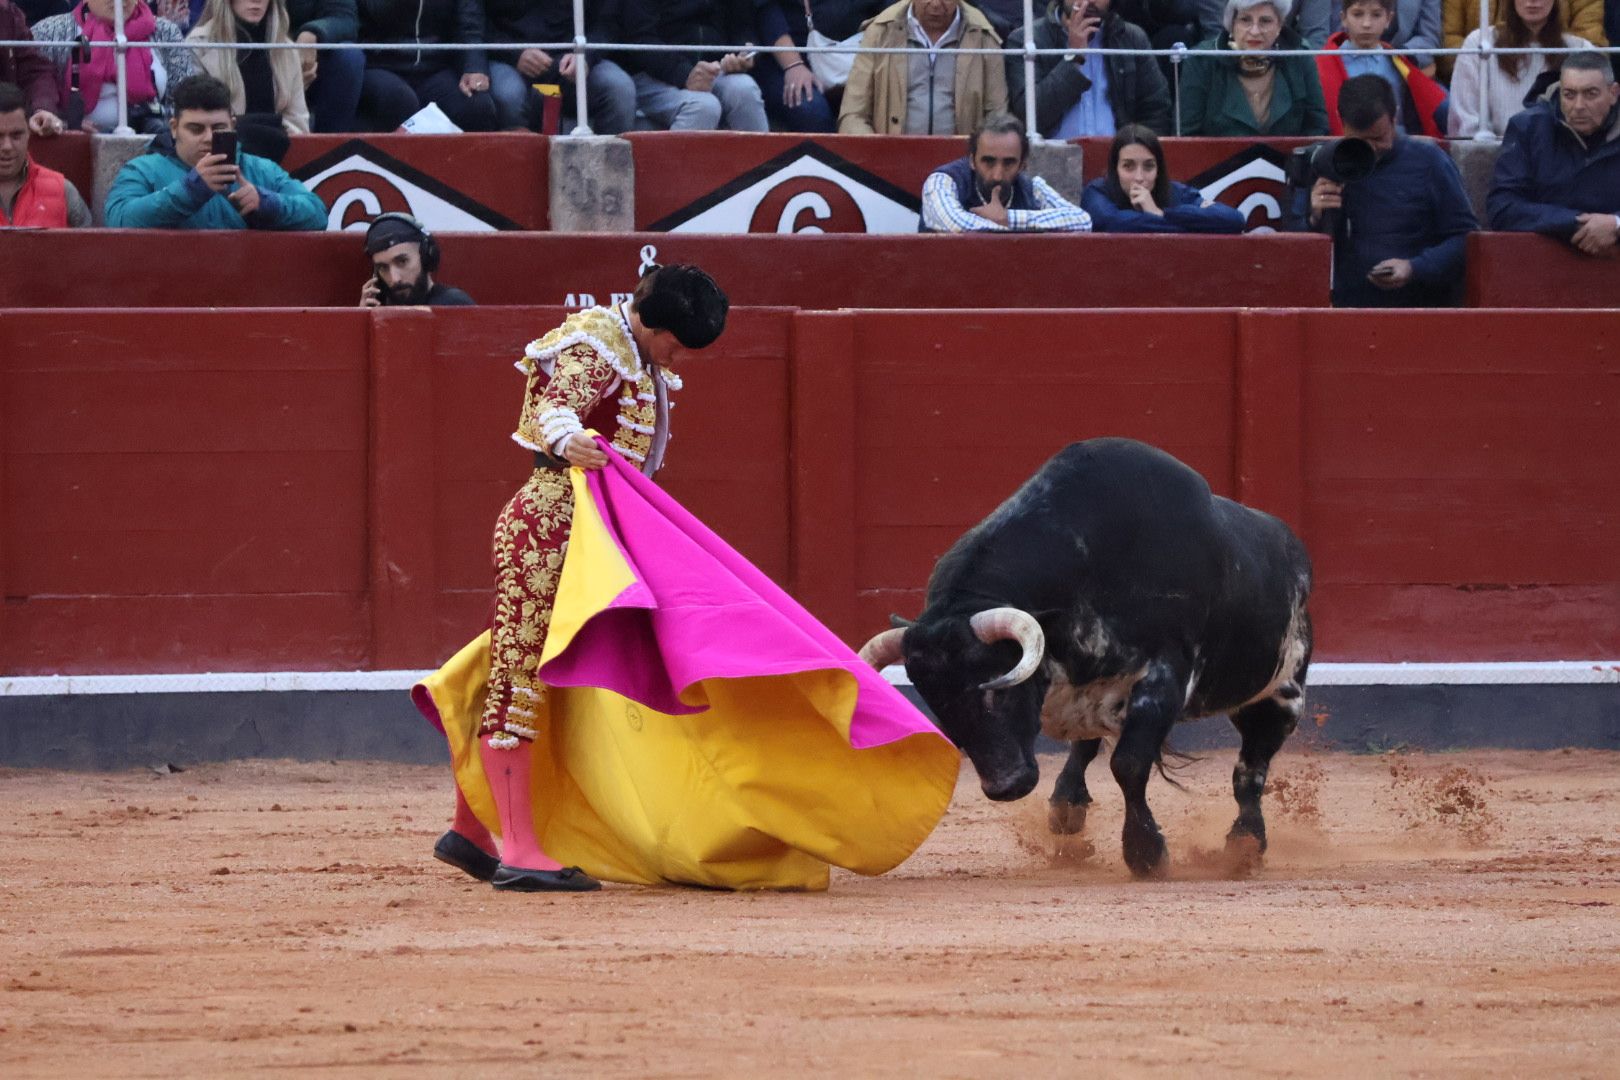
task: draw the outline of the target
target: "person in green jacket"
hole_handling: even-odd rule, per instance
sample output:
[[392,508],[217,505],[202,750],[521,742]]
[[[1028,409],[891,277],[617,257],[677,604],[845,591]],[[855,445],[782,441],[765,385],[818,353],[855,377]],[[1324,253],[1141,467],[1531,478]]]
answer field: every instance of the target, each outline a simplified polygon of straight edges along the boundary
[[1223,32],[1193,49],[1185,61],[1180,104],[1180,134],[1188,136],[1269,137],[1328,135],[1329,121],[1316,64],[1311,56],[1274,56],[1271,51],[1305,48],[1298,34],[1285,26],[1292,0],[1226,0]]
[[147,152],[127,162],[114,180],[104,209],[107,226],[115,228],[326,230],[328,217],[326,207],[314,193],[269,160],[239,152],[234,158],[211,152],[214,133],[233,131],[230,90],[212,76],[192,76],[176,86],[171,97],[174,113],[169,134],[156,137]]

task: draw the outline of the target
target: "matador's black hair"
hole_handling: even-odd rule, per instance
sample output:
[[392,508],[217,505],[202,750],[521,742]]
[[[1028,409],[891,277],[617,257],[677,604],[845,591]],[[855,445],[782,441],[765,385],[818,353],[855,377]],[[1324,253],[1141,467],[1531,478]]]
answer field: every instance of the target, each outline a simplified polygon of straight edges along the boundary
[[687,349],[702,349],[713,343],[724,329],[730,302],[726,295],[708,274],[696,266],[676,264],[652,267],[643,277],[635,292],[633,304],[643,326],[656,330],[668,330]]

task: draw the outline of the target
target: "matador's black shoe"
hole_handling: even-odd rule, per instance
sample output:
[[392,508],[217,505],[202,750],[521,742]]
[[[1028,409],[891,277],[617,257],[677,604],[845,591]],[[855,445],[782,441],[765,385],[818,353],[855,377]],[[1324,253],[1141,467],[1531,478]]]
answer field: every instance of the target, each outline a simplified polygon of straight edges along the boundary
[[601,888],[601,883],[577,867],[568,867],[555,871],[518,868],[501,864],[494,872],[491,883],[495,889],[504,891],[545,892],[553,891],[572,892],[594,891]]
[[433,852],[435,858],[456,868],[480,881],[491,881],[500,866],[499,859],[485,852],[472,842],[453,830],[444,833],[435,844]]

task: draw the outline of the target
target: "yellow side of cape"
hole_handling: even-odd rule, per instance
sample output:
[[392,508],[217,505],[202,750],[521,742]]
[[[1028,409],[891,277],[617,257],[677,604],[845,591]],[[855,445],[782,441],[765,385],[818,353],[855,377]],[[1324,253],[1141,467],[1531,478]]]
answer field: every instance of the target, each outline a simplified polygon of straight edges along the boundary
[[[916,735],[880,747],[852,750],[847,737],[857,689],[854,677],[840,669],[781,676],[704,681],[700,691],[710,706],[704,713],[664,715],[607,690],[551,688],[542,731],[530,748],[535,758],[532,798],[537,836],[550,855],[605,880],[644,884],[668,882],[734,889],[825,889],[831,863],[864,874],[882,874],[908,857],[933,829],[951,800],[960,760],[948,742],[934,735]],[[591,616],[605,608],[635,577],[606,530],[580,472],[574,469],[575,519],[544,658],[560,652]],[[499,822],[475,746],[488,676],[489,636],[486,631],[425,681],[447,733],[457,783],[480,820],[498,835]]]

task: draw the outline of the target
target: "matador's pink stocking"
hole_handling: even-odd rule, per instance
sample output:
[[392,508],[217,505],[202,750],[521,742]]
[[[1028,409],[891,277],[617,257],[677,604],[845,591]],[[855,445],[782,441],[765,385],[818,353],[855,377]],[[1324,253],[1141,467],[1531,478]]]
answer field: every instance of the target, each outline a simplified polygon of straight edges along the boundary
[[481,761],[497,807],[502,833],[501,856],[502,865],[511,868],[557,871],[562,866],[543,851],[534,832],[531,802],[532,747],[528,741],[520,741],[518,747],[506,749],[492,747],[489,740],[498,734],[479,737],[479,746]]
[[472,810],[458,784],[455,784],[455,809],[451,828],[487,854],[499,858],[499,853],[494,838]]

